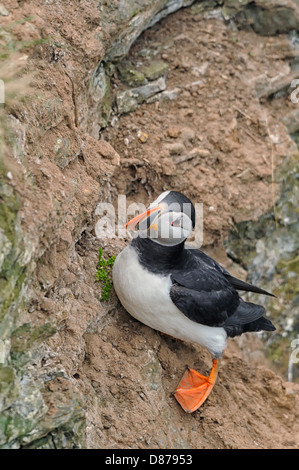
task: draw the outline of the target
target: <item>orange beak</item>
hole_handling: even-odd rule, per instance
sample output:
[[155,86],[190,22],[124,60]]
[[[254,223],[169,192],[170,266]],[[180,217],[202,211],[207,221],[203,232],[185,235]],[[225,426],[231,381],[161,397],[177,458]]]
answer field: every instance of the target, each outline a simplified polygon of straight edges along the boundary
[[[155,208],[149,209],[141,214],[138,215],[128,222],[126,223],[125,227],[128,228],[135,230],[139,229],[138,228],[138,224],[147,218],[152,214],[155,212],[160,211],[161,211],[161,207],[160,206],[156,206]],[[150,227],[151,226],[147,227],[150,228]]]

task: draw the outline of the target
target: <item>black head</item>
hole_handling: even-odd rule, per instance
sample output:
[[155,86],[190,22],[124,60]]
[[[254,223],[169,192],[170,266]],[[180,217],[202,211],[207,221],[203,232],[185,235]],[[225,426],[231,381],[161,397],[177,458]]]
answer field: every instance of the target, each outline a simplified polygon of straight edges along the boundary
[[190,199],[181,193],[176,191],[166,191],[159,196],[155,202],[150,205],[150,207],[158,201],[167,204],[169,212],[174,211],[183,213],[189,217],[192,223],[192,227],[195,228],[195,209],[193,204]]
[[162,245],[173,246],[183,242],[189,235],[195,226],[195,209],[191,201],[184,195],[176,191],[166,191],[161,194],[148,208],[145,212],[137,216],[127,223],[127,227],[132,228],[138,231],[139,236],[149,238]]

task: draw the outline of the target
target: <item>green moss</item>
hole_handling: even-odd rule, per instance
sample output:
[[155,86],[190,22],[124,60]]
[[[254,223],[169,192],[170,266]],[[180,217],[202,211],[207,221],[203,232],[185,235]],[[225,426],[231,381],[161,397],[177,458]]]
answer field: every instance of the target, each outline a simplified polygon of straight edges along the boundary
[[37,439],[30,444],[25,446],[22,446],[22,448],[29,449],[56,449],[56,446],[53,439],[52,433],[51,433],[46,436],[40,439]]
[[0,283],[1,289],[0,312],[0,322],[2,322],[0,325],[0,337],[7,337],[8,333],[13,326],[18,313],[17,307],[21,302],[20,294],[22,290],[24,281],[26,277],[26,272],[25,268],[20,268],[17,262],[15,268],[14,275],[10,279],[6,280],[2,278]]
[[0,412],[4,410],[10,406],[14,401],[17,397],[19,392],[19,388],[14,369],[12,367],[4,366],[0,366]]
[[143,72],[136,69],[130,61],[126,60],[125,60],[121,62],[116,66],[118,74],[120,80],[130,86],[136,87],[141,85],[145,83],[147,81]]
[[112,277],[111,273],[113,265],[115,260],[115,256],[111,256],[106,260],[103,256],[103,249],[99,247],[99,258],[96,270],[96,281],[102,282],[102,293],[100,299],[101,302],[109,300],[111,292],[112,286]]
[[0,447],[16,439],[21,435],[25,435],[31,431],[34,424],[31,419],[25,419],[17,413],[13,414],[10,413],[10,410],[7,410],[0,415]]
[[289,364],[290,352],[291,354],[290,347],[290,341],[289,337],[283,337],[277,333],[272,339],[265,349],[265,354],[268,360],[274,364],[276,368],[279,373],[287,378],[287,373]]
[[136,16],[139,12],[140,11],[139,8],[135,8],[131,13],[130,15],[130,19],[131,19]]
[[0,226],[1,230],[5,233],[6,236],[12,243],[15,239],[15,227],[18,211],[20,207],[20,203],[19,200],[13,192],[11,187],[6,183],[7,177],[6,179],[5,171],[7,172],[2,161],[2,167],[0,167]]
[[0,166],[0,233],[2,261],[0,264],[0,323],[0,337],[6,337],[13,326],[17,315],[17,307],[20,295],[26,276],[26,267],[21,264],[20,259],[26,248],[23,239],[18,214],[20,203],[19,199],[14,192],[13,188],[8,184],[6,175],[8,170],[6,169],[3,160]]
[[45,323],[37,327],[29,323],[26,323],[14,330],[11,336],[11,352],[23,352],[32,347],[33,345],[36,346],[50,337],[56,332],[56,328],[50,323]]
[[[82,449],[86,448],[85,435],[85,422],[83,410],[80,406],[73,404],[69,410],[66,406],[63,411],[64,415],[61,416],[61,411],[57,413],[57,417],[55,414],[52,420],[45,420],[45,425],[41,424],[38,432],[41,436],[28,444],[22,445],[22,448],[27,449]],[[45,436],[42,435],[46,432],[46,426],[49,426],[48,434]],[[66,423],[63,423],[63,419],[65,419]]]
[[194,4],[188,9],[191,15],[194,15],[203,14],[205,11],[213,9],[218,6],[218,1],[216,0],[204,0],[199,3],[196,3]]
[[30,377],[25,375],[20,382],[20,392],[18,396],[11,407],[0,413],[0,448],[17,448],[21,447],[30,448],[46,448],[51,440],[55,448],[84,448],[85,444],[85,414],[80,400],[72,393],[68,396],[68,400],[62,404],[59,402],[60,394],[56,397],[57,411],[53,414],[48,415],[44,399],[46,394],[50,392],[53,401],[53,392],[40,391]]
[[142,71],[146,78],[151,81],[154,80],[158,79],[159,77],[163,76],[167,73],[168,69],[168,64],[165,62],[161,60],[153,60],[146,66],[142,68]]

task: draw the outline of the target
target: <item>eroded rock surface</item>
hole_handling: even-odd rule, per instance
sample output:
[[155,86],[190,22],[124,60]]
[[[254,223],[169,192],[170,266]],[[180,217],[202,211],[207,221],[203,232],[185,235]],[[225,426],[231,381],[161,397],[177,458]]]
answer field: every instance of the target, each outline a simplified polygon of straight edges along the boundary
[[[262,353],[262,344],[255,338],[232,342],[224,358],[218,384],[211,398],[198,413],[186,417],[171,395],[187,363],[205,373],[211,364],[207,353],[197,347],[165,338],[135,321],[121,308],[114,294],[107,303],[99,302],[101,286],[94,281],[99,247],[104,248],[105,257],[116,255],[129,241],[125,239],[97,239],[95,231],[98,202],[112,202],[116,208],[118,195],[126,195],[128,202],[148,202],[164,189],[180,189],[195,201],[204,203],[204,247],[229,269],[238,269],[225,256],[222,243],[235,223],[250,219],[256,220],[271,209],[277,189],[272,180],[273,169],[296,149],[281,118],[296,109],[285,93],[270,102],[260,100],[256,86],[257,80],[265,86],[285,69],[286,85],[274,89],[275,94],[288,86],[297,46],[287,33],[278,37],[287,47],[273,50],[273,38],[258,36],[262,16],[280,7],[280,2],[238,2],[237,12],[235,2],[211,2],[215,10],[206,10],[206,2],[199,2],[162,20],[167,14],[195,2],[171,1],[139,2],[80,2],[46,3],[33,0],[22,3],[12,0],[5,3],[6,13],[1,19],[4,44],[19,46],[19,41],[28,41],[12,60],[19,61],[32,73],[33,92],[23,100],[8,100],[6,105],[14,138],[12,151],[6,147],[0,169],[1,180],[0,283],[1,295],[0,388],[0,447],[69,448],[80,447],[257,448],[298,447],[298,398],[296,385],[286,385],[281,378],[269,369]],[[121,81],[116,69],[117,60],[125,56],[133,42],[145,30],[142,37],[131,49],[128,59],[136,69],[141,61],[146,69],[153,63],[167,63],[167,73],[163,74],[163,86],[158,94],[140,101],[134,113],[119,115],[116,105],[117,94],[132,92],[130,85]],[[295,2],[282,2],[295,19],[266,34],[286,33],[293,28],[297,13]],[[230,21],[225,19],[223,7],[229,8]],[[239,13],[246,18],[235,28]],[[282,104],[284,112],[276,112],[275,107]],[[252,29],[247,19],[254,19]]]

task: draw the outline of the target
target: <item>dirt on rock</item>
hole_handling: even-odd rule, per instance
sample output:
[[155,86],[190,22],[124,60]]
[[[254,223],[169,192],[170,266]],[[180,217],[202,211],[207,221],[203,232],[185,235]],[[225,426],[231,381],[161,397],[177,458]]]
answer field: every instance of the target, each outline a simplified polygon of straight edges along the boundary
[[[257,36],[254,32],[235,31],[229,28],[220,19],[204,20],[186,10],[173,15],[144,33],[132,48],[129,57],[130,61],[138,67],[159,59],[167,62],[168,72],[166,77],[167,91],[176,90],[178,97],[174,99],[162,98],[152,104],[143,104],[135,113],[120,117],[113,126],[102,132],[102,139],[108,139],[122,157],[121,173],[124,167],[136,168],[130,181],[126,180],[121,187],[131,202],[130,194],[138,201],[147,201],[167,187],[185,193],[195,202],[202,202],[204,206],[204,245],[211,245],[220,241],[235,224],[244,220],[257,219],[273,205],[276,190],[272,175],[273,169],[282,161],[293,146],[283,124],[260,103],[255,87],[257,80],[264,75],[280,75],[282,61],[272,59],[271,38]],[[156,178],[147,176],[146,165],[150,165],[156,173]],[[124,85],[116,79],[113,83],[115,90],[123,89]],[[116,184],[119,189],[119,179]]]
[[[247,273],[226,257],[222,242],[237,222],[256,219],[273,207],[277,191],[273,177],[275,169],[294,149],[294,144],[281,120],[281,111],[277,112],[277,103],[292,107],[287,98],[278,98],[274,105],[257,97],[257,82],[278,76],[288,63],[288,57],[273,57],[272,39],[247,31],[237,30],[218,17],[198,15],[189,9],[180,10],[143,33],[133,46],[127,58],[137,69],[159,60],[167,64],[166,90],[175,94],[157,96],[131,113],[119,115],[115,101],[117,94],[130,88],[120,81],[116,69],[111,78],[113,108],[108,127],[102,130],[98,139],[93,135],[86,95],[87,83],[103,52],[96,38],[99,26],[95,19],[100,14],[93,3],[84,2],[84,16],[81,1],[65,2],[10,2],[8,22],[14,21],[13,33],[27,39],[51,38],[50,42],[37,44],[27,68],[34,71],[35,98],[19,107],[15,104],[11,110],[13,126],[19,130],[20,141],[26,150],[19,162],[19,175],[13,181],[22,198],[22,227],[33,251],[36,265],[30,288],[28,310],[22,320],[37,324],[48,320],[57,326],[57,332],[43,344],[43,357],[35,364],[36,378],[56,372],[45,384],[43,393],[50,417],[66,401],[79,397],[86,419],[86,448],[299,448],[299,385],[287,383],[276,373],[264,357],[262,340],[254,334],[231,340],[222,360],[218,381],[208,401],[195,413],[186,416],[172,395],[187,365],[207,374],[211,366],[211,357],[202,348],[166,337],[134,320],[121,306],[113,291],[109,302],[100,302],[101,286],[95,280],[99,246],[103,248],[105,257],[115,255],[129,243],[128,239],[98,239],[94,230],[98,217],[95,210],[99,202],[112,202],[117,210],[117,195],[126,195],[128,205],[136,201],[147,204],[165,190],[171,189],[183,192],[194,202],[203,202],[204,249],[233,273],[245,278]],[[17,22],[23,17],[30,17],[29,22]]]

